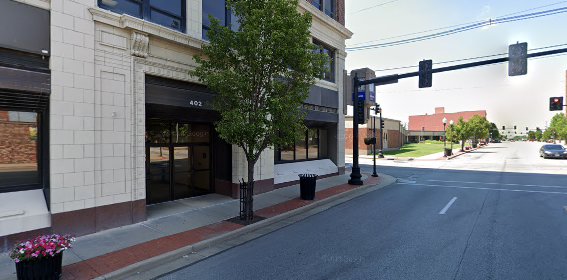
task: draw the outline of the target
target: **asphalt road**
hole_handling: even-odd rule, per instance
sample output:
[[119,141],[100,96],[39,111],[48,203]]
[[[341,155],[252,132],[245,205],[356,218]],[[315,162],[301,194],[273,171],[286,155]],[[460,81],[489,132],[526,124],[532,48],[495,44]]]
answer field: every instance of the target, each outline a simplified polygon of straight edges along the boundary
[[[399,178],[397,183],[342,204],[297,223],[164,276],[163,279],[567,279],[567,175],[501,171],[459,170],[381,166],[379,171]],[[506,152],[495,152],[495,154],[475,155],[480,164],[491,160],[483,157],[506,158]],[[474,158],[463,158],[461,163],[455,161],[455,166],[467,161],[474,165]],[[504,144],[500,150],[515,150]],[[371,166],[363,166],[363,170],[369,171]],[[500,164],[501,170],[505,170],[507,166]],[[567,161],[556,161],[566,165]],[[491,164],[487,169],[495,169]]]

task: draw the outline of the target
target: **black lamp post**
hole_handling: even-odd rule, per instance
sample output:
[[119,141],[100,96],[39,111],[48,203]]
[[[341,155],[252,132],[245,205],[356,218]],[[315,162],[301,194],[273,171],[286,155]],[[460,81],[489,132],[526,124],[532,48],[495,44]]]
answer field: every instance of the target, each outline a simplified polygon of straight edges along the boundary
[[380,107],[378,107],[378,110],[380,122],[380,148],[378,157],[380,158],[384,158],[383,151],[383,124],[382,115],[382,111]]
[[443,121],[444,133],[444,137],[443,135],[444,141],[444,157],[447,157],[446,146],[446,129],[447,119],[445,118],[443,118],[442,123]]
[[[450,120],[450,127],[453,134],[454,132],[454,121],[452,120]],[[452,155],[453,147],[453,138],[451,141],[451,150],[450,155]]]
[[[376,170],[376,116],[374,116],[376,115],[372,116],[373,124],[373,174],[370,176],[374,177],[378,177]],[[382,110],[380,110],[380,106],[379,104],[375,104],[374,109],[375,107],[375,113],[376,113]]]

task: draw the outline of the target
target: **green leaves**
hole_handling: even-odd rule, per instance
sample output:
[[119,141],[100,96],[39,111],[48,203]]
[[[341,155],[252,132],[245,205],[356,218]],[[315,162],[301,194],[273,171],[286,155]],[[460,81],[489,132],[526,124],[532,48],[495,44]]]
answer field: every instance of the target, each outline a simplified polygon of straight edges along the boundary
[[315,48],[311,41],[310,29],[312,16],[308,13],[302,15],[297,11],[298,0],[227,0],[227,4],[238,18],[240,25],[237,33],[213,20],[208,35],[211,43],[203,46],[203,55],[194,57],[198,65],[191,74],[218,94],[214,107],[221,113],[221,120],[215,125],[220,137],[229,143],[237,145],[243,149],[249,163],[255,163],[263,150],[270,146],[286,146],[292,144],[304,128],[303,120],[304,114],[300,108],[308,93],[310,87],[323,70],[323,66],[327,59],[325,55],[314,52]]

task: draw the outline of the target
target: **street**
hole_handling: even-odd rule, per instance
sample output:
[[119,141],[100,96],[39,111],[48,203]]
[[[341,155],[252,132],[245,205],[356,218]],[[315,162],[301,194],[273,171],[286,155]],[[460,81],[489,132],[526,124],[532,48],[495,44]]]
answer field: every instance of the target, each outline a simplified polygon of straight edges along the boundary
[[[559,173],[565,167],[567,160],[542,160],[537,156],[538,143],[502,143],[487,147],[432,168],[421,167],[380,166],[378,171],[399,178],[397,183],[342,204],[307,219],[164,276],[162,279],[565,279],[567,275],[566,261],[567,235],[567,176],[546,173]],[[371,172],[371,166],[363,165],[363,173]],[[406,164],[417,165],[418,161]],[[451,165],[457,170],[450,170]]]

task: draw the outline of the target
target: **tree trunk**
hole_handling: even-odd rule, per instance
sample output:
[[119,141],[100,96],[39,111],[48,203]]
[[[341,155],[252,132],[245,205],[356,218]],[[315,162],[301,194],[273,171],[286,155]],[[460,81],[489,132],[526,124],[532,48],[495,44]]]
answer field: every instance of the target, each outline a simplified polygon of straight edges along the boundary
[[247,192],[248,202],[246,212],[246,216],[249,221],[253,219],[254,215],[253,199],[254,193],[254,173],[255,161],[248,161],[248,170],[247,186],[248,184]]
[[465,151],[464,150],[465,140],[461,140],[461,152]]

